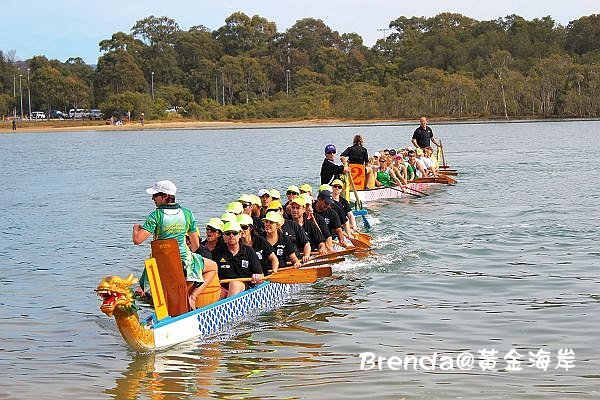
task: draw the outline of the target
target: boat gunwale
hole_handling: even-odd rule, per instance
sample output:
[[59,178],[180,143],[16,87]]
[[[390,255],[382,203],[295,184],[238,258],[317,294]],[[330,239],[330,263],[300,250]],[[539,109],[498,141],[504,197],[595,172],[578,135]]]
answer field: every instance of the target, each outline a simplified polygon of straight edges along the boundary
[[[246,296],[253,295],[257,291],[264,288],[273,282],[266,281],[256,286],[248,289],[247,289],[233,296],[224,298],[213,303],[207,305],[203,307],[192,310],[174,317],[169,316],[161,320],[156,322],[148,328],[155,330],[180,320],[185,319],[200,313],[222,305],[223,304],[235,301],[237,299]],[[155,312],[151,313],[153,320],[156,316]]]

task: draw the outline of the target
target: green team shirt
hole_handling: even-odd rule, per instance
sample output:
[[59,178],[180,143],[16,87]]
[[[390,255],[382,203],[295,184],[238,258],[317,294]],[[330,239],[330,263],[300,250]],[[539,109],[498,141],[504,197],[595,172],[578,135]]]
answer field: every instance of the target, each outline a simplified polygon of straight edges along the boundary
[[392,186],[392,182],[389,173],[388,173],[384,171],[378,171],[377,174],[377,181],[379,181],[382,185],[387,187]]
[[192,253],[186,243],[186,234],[192,232],[197,232],[196,222],[192,213],[189,209],[181,207],[178,203],[160,206],[149,214],[142,227],[145,230],[154,234],[154,239],[168,239],[175,238],[178,242],[182,262],[186,275],[186,280],[203,282],[202,275],[204,264],[202,257],[196,253]]

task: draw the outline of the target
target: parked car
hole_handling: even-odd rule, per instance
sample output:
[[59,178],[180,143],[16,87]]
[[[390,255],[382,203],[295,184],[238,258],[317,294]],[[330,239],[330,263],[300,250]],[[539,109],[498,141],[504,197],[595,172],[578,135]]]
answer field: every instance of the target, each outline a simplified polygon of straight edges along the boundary
[[32,112],[31,113],[31,119],[35,119],[36,120],[40,119],[45,120],[46,118],[46,116],[44,112],[40,111],[34,111]]
[[51,110],[49,116],[50,119],[55,119],[62,120],[68,117],[62,111],[58,110]]
[[100,109],[90,109],[89,114],[89,118],[92,120],[102,120],[103,118],[103,114]]

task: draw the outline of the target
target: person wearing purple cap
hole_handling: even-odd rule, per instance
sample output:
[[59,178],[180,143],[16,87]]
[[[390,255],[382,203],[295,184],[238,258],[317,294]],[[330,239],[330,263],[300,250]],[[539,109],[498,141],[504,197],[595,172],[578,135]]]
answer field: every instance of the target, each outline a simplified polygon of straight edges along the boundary
[[349,168],[346,162],[344,160],[342,165],[336,165],[334,161],[336,153],[336,147],[332,144],[328,144],[325,148],[325,158],[322,165],[320,175],[321,180],[321,184],[329,184],[336,179],[340,179],[341,174],[349,172]]

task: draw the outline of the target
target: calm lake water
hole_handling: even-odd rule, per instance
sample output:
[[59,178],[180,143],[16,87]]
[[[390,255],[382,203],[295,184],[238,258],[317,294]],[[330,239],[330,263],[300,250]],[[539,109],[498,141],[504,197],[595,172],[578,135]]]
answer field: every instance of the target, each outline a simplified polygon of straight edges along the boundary
[[[331,142],[344,149],[358,131],[364,135],[369,150],[406,146],[416,125],[214,130],[0,134],[0,185],[5,213],[0,233],[0,399],[163,399],[188,398],[271,399],[379,398],[383,399],[452,398],[485,399],[600,398],[600,262],[599,227],[600,181],[596,167],[600,159],[600,122],[531,122],[478,124],[431,124],[437,137],[442,137],[449,163],[460,170],[456,187],[442,187],[429,197],[380,202],[369,206],[377,256],[361,260],[347,259],[333,277],[309,286],[286,306],[235,326],[234,330],[208,341],[187,343],[159,354],[137,356],[126,348],[111,319],[100,313],[94,289],[104,275],[138,273],[150,246],[132,246],[130,225],[142,222],[154,205],[144,189],[158,179],[171,179],[179,186],[178,200],[193,210],[201,226],[211,217],[221,215],[226,204],[245,192],[274,187],[282,191],[290,184],[317,183],[324,145]],[[380,357],[438,357],[435,370],[428,361],[395,370],[384,362],[381,369],[361,370],[361,354],[370,352]],[[496,364],[479,364],[483,350],[496,350]],[[508,359],[519,352],[522,370],[512,370]],[[441,369],[441,357],[452,358],[454,369]],[[549,351],[549,365],[533,354]],[[468,353],[476,357],[470,370]]]

